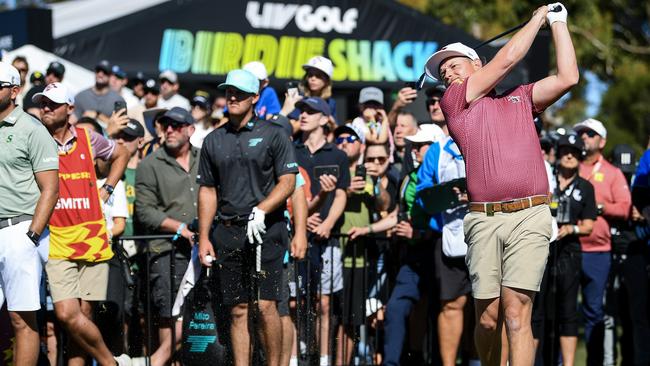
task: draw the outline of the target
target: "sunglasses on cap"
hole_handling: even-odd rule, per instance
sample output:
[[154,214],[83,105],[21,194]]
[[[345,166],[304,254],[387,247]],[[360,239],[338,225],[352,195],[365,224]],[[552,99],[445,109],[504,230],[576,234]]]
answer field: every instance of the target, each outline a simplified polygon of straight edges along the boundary
[[386,162],[388,158],[385,156],[376,156],[372,157],[368,156],[365,158],[365,162],[371,162],[380,164],[380,165],[385,163]]
[[598,135],[599,134],[595,131],[590,129],[585,129],[578,132],[581,137],[584,133],[585,134],[589,137],[592,138]]
[[351,136],[343,137],[337,137],[335,140],[336,144],[338,145],[343,143],[344,141],[348,143],[353,143],[356,141],[358,141],[358,139],[356,136],[350,135]]

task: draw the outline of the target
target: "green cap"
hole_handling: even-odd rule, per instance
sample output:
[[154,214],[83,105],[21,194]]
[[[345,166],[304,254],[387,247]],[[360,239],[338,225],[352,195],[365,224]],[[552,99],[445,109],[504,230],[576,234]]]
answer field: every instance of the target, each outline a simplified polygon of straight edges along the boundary
[[248,71],[240,69],[236,69],[229,72],[227,76],[226,81],[218,86],[219,89],[225,89],[229,87],[233,87],[247,93],[253,94],[257,94],[259,90],[259,81],[255,75]]

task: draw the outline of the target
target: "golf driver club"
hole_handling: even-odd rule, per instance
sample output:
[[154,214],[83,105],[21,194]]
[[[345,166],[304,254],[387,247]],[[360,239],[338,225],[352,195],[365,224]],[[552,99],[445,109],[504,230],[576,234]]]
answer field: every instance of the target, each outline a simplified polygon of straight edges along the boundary
[[[518,25],[511,28],[473,47],[475,51],[476,50],[496,40],[513,32],[518,30],[523,27],[528,23],[528,20]],[[421,91],[427,76],[425,71],[418,79],[416,86],[416,90]],[[548,11],[552,12],[560,12],[563,8],[560,6],[556,6]]]

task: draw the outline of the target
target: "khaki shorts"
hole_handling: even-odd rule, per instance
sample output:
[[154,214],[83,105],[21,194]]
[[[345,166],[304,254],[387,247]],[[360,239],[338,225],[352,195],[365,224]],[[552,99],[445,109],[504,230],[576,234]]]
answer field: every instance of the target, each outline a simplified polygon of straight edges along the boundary
[[487,299],[496,298],[500,296],[502,286],[533,291],[539,291],[549,251],[549,243],[551,235],[551,214],[548,205],[541,205],[511,213],[502,213],[498,212],[491,216],[478,212],[469,212],[464,219],[465,240],[468,245],[468,251],[465,259],[471,279],[473,296],[478,299]]
[[46,265],[46,269],[51,296],[54,303],[68,299],[82,299],[88,301],[105,301],[107,293],[108,279],[109,269],[108,262],[89,262],[54,259],[50,259]]

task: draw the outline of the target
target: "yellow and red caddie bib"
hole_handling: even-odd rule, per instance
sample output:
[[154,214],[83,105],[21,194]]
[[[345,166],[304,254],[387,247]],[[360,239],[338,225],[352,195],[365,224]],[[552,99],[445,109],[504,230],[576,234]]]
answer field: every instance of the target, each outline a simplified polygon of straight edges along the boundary
[[89,132],[81,128],[75,128],[77,137],[72,148],[67,152],[59,152],[59,198],[50,220],[50,248],[49,257],[53,259],[63,259],[93,262],[106,261],[114,256],[108,240],[106,224],[99,196]]

